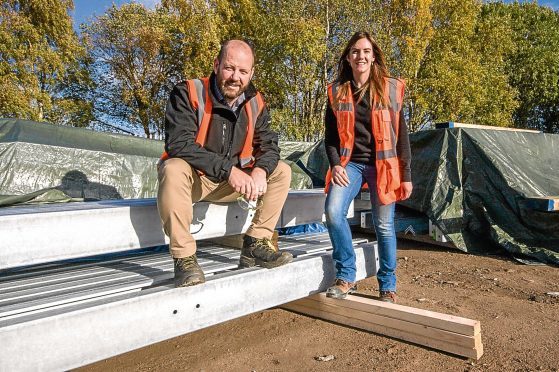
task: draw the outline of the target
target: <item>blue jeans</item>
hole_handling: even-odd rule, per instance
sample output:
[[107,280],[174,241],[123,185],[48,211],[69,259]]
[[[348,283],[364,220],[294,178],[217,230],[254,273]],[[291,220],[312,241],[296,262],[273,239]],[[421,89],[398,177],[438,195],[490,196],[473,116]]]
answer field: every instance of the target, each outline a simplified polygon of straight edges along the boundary
[[350,183],[347,187],[331,184],[325,204],[326,223],[333,247],[333,258],[337,272],[336,278],[349,282],[355,282],[356,273],[355,254],[353,247],[350,227],[346,217],[349,206],[361,189],[362,185],[367,182],[370,191],[373,221],[378,243],[379,261],[379,269],[377,276],[380,291],[396,291],[396,236],[394,226],[394,220],[395,202],[384,206],[379,202],[376,190],[376,167],[352,162],[345,167]]

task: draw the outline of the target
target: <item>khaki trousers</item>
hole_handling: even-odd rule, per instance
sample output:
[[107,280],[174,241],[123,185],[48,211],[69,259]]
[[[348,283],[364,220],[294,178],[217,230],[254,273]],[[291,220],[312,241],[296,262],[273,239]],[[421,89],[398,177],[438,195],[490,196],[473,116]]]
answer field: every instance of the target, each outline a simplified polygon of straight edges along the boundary
[[[159,185],[157,203],[164,230],[170,239],[170,253],[175,258],[181,258],[193,255],[196,251],[196,242],[190,232],[190,228],[193,217],[193,203],[200,201],[221,202],[234,202],[240,195],[227,182],[215,183],[203,176],[199,176],[195,169],[182,159],[178,158],[170,158],[161,165],[158,171]],[[287,197],[291,178],[291,168],[285,163],[280,160],[275,170],[267,179],[267,191],[262,197],[262,206],[258,209],[246,234],[254,238],[271,238],[281,213],[282,208]]]

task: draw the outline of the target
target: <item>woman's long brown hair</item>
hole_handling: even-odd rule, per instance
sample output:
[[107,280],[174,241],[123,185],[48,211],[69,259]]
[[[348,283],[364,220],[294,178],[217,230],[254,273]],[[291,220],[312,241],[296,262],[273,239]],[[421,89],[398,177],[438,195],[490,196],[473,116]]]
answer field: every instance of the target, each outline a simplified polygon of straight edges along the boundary
[[336,106],[340,98],[345,96],[349,93],[351,81],[353,80],[353,72],[350,64],[347,59],[352,47],[361,39],[365,38],[371,43],[373,51],[374,60],[371,67],[371,72],[367,83],[358,89],[359,97],[358,102],[364,97],[366,91],[369,90],[369,104],[372,109],[375,98],[380,101],[383,106],[388,106],[384,94],[384,79],[389,76],[388,70],[384,54],[376,42],[372,38],[368,32],[356,32],[349,40],[338,62],[338,75],[336,80],[339,84],[338,92],[335,101]]

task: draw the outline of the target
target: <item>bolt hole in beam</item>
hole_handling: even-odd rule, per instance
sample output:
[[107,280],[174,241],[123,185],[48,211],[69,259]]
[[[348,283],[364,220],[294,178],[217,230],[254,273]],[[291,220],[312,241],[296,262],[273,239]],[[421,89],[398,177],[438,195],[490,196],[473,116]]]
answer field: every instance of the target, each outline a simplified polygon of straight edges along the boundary
[[173,313],[173,314],[177,314],[178,312],[178,310],[174,310]]
[[200,304],[196,304],[195,308],[196,306],[196,308],[200,308]]

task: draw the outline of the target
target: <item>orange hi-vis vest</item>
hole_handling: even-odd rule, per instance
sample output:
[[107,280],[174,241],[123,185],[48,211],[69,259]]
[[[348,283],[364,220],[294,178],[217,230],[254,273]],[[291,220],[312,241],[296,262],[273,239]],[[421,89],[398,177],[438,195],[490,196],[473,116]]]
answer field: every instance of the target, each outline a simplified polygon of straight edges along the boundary
[[[385,78],[385,101],[389,103],[389,107],[383,107],[375,97],[371,111],[371,117],[372,131],[375,143],[377,182],[376,187],[380,202],[385,205],[401,200],[401,188],[400,165],[396,147],[399,131],[400,112],[402,108],[405,86],[403,81],[393,78]],[[345,167],[349,163],[354,144],[354,136],[355,117],[353,95],[350,87],[348,96],[337,97],[338,83],[333,83],[328,86],[328,95],[331,106],[337,120],[337,125],[340,141],[340,155],[341,165]],[[332,174],[330,168],[326,177],[326,184],[325,193],[329,190]],[[335,103],[337,98],[337,106]]]
[[[195,141],[198,144],[203,147],[208,133],[213,105],[210,95],[210,80],[207,76],[206,78],[187,80],[186,83],[190,103],[197,116],[198,130]],[[254,163],[253,150],[253,139],[256,122],[265,106],[265,103],[261,94],[258,91],[255,96],[245,103],[245,109],[247,117],[247,134],[245,140],[239,159],[240,164],[242,168],[252,167]],[[170,157],[165,150],[160,159],[161,163]]]

